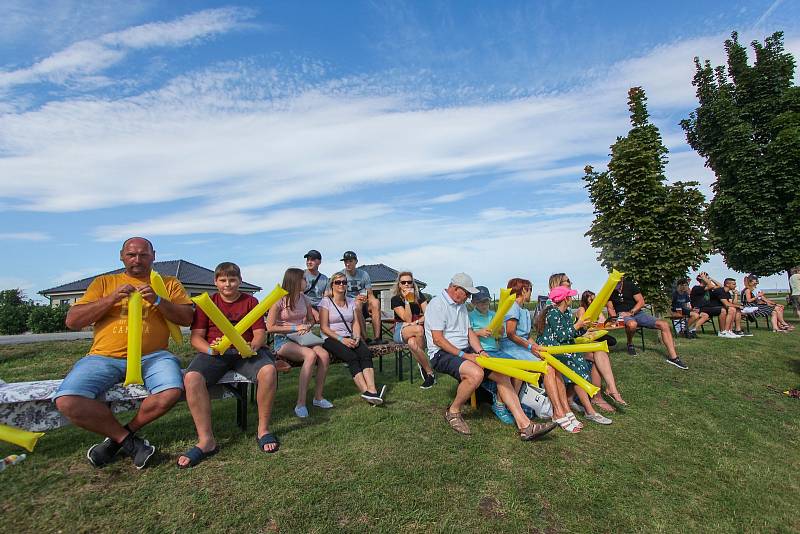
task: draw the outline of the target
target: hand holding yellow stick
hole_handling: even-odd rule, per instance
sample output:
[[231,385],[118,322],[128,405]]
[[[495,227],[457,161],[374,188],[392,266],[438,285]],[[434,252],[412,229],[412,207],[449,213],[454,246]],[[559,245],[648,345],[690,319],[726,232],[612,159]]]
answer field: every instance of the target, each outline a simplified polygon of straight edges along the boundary
[[624,273],[613,269],[607,280],[588,307],[582,318],[585,323],[597,321],[602,310],[609,299],[614,288],[623,277]]
[[514,303],[516,296],[514,293],[510,293],[510,290],[503,288],[505,289],[501,289],[501,299],[498,304],[498,308],[494,316],[487,327],[492,333],[494,337],[499,337],[506,313],[508,312]]
[[577,337],[574,339],[575,343],[580,344],[585,344],[594,342],[597,339],[607,334],[609,331],[601,329],[599,330],[593,330],[589,331],[583,336]]
[[[547,363],[543,361],[525,360],[520,360],[508,358],[491,358],[491,361],[501,365],[518,369],[544,374],[548,373],[548,367]],[[477,358],[486,358],[481,356],[480,356]]]
[[22,429],[16,428],[2,424],[0,424],[0,440],[20,446],[32,453],[39,438],[45,435],[43,432],[32,432]]
[[[235,325],[235,330],[240,336],[253,325],[259,317],[263,317],[266,313],[279,299],[289,293],[280,286],[276,284],[275,288],[257,305]],[[222,355],[230,346],[231,342],[227,333],[214,348]]]
[[[250,346],[235,329],[231,323],[213,302],[206,292],[191,299],[208,317],[233,344],[243,358],[253,356],[255,353]],[[224,351],[218,351],[221,355]]]
[[[154,270],[151,270],[150,279],[150,284],[156,294],[163,299],[167,299],[169,296],[163,279],[159,273]],[[176,344],[183,344],[183,336],[178,325],[164,318],[170,332],[171,337]]]
[[599,388],[586,380],[556,358],[547,352],[542,352],[538,353],[542,358],[556,370],[568,378],[579,387],[586,391],[589,396],[592,397],[599,392]]
[[489,358],[478,356],[475,361],[482,367],[509,376],[513,378],[517,378],[529,383],[538,383],[538,375],[534,373],[499,363],[504,359],[496,358]]
[[142,295],[137,291],[133,291],[128,296],[128,314],[127,347],[126,376],[124,386],[135,384],[143,384],[142,371]]

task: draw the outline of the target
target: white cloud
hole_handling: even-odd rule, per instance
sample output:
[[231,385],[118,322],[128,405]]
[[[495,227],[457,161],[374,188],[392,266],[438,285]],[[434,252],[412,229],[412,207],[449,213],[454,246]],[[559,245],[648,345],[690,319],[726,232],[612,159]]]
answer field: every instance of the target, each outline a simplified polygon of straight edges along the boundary
[[0,241],[16,240],[29,241],[46,241],[51,239],[51,236],[42,232],[5,232],[0,234]]
[[593,213],[593,206],[588,202],[577,202],[563,205],[534,209],[512,209],[501,207],[495,207],[484,209],[479,213],[479,217],[486,221],[498,221],[510,219],[525,219],[537,217],[555,217],[578,216],[585,216]]
[[205,10],[185,16],[171,22],[159,22],[146,24],[115,32],[105,34],[96,39],[79,41],[35,63],[29,67],[7,71],[0,71],[0,89],[7,89],[16,85],[44,81],[63,84],[71,80],[77,80],[88,77],[90,82],[96,79],[90,76],[123,60],[131,51],[153,47],[182,46],[235,28],[252,15],[251,11],[235,8],[222,8]]

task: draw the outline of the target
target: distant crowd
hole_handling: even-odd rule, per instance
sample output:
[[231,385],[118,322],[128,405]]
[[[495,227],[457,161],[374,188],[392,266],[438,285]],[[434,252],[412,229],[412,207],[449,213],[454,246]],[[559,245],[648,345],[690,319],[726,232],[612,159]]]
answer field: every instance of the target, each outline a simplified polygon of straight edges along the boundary
[[[167,296],[159,296],[149,283],[156,250],[150,241],[136,236],[125,241],[119,254],[126,271],[97,277],[70,310],[66,322],[72,330],[94,325],[94,339],[89,354],[76,363],[53,397],[58,409],[74,424],[105,437],[86,452],[89,462],[97,468],[112,462],[118,454],[129,456],[139,470],[147,465],[156,448],[137,434],[143,427],[168,411],[185,394],[198,436],[197,444],[176,459],[179,468],[192,467],[220,451],[213,432],[208,388],[233,369],[255,384],[258,409],[257,447],[270,455],[280,449],[280,440],[269,430],[278,370],[299,366],[295,415],[301,419],[309,418],[308,391],[314,378],[311,408],[325,410],[335,407],[324,395],[325,381],[331,361],[345,362],[360,396],[367,404],[382,405],[386,397],[386,387],[377,384],[372,362],[374,346],[383,344],[381,308],[367,272],[359,267],[356,252],[348,251],[342,255],[343,269],[329,277],[320,272],[321,252],[310,249],[305,255],[306,269],[287,268],[281,286],[287,293],[241,335],[256,355],[245,357],[235,347],[218,354],[222,331],[187,295],[177,278],[164,276]],[[758,276],[748,275],[740,292],[732,278],[720,284],[703,272],[690,290],[688,280],[679,281],[673,294],[671,317],[659,320],[647,311],[643,294],[633,281],[624,278],[616,285],[600,317],[592,321],[583,319],[596,294],[584,290],[576,309],[570,305],[577,294],[567,273],[556,273],[549,278],[547,294],[532,304],[533,284],[525,278],[511,278],[506,285],[516,299],[502,319],[499,336],[489,328],[495,316],[490,292],[465,273],[454,274],[448,286],[428,301],[411,272],[400,271],[392,289],[393,341],[408,349],[417,362],[424,390],[436,386],[437,376],[449,375],[458,382],[455,396],[442,415],[453,431],[469,436],[471,432],[462,410],[474,394],[486,398],[499,422],[514,427],[520,440],[531,441],[557,428],[572,434],[581,432],[585,421],[606,425],[613,423],[609,415],[627,404],[617,386],[608,352],[603,350],[555,355],[561,363],[602,392],[592,396],[549,364],[538,383],[529,383],[483,367],[479,358],[538,361],[549,346],[574,344],[577,337],[593,334],[610,347],[615,345],[614,330],[625,331],[627,353],[636,355],[633,339],[639,328],[657,329],[666,351],[666,362],[681,370],[689,369],[676,352],[672,331],[690,339],[697,336],[697,330],[717,316],[720,337],[732,339],[747,335],[741,321],[763,317],[769,321],[773,332],[788,332],[795,328],[784,320],[784,307],[757,291]],[[132,292],[140,292],[143,301],[142,376],[149,395],[129,423],[122,425],[102,400],[104,392],[125,378],[127,361],[127,299]],[[233,325],[259,304],[256,298],[238,290],[243,277],[236,263],[223,262],[216,266],[214,304]],[[197,353],[184,373],[177,358],[168,351],[169,323],[191,327],[190,343]],[[792,297],[800,300],[800,269],[792,277]]]

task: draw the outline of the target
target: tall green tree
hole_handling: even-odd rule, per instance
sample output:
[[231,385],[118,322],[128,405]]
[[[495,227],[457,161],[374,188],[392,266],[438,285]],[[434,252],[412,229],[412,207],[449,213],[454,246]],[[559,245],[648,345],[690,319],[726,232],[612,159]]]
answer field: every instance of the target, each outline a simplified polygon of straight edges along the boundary
[[749,65],[747,51],[738,41],[736,32],[725,43],[728,67],[712,67],[710,62],[695,58],[696,72],[693,80],[699,105],[681,125],[685,131],[689,144],[703,157],[717,177],[713,187],[714,194],[707,211],[707,218],[714,245],[730,267],[739,271],[765,275],[786,271],[800,262],[800,120],[800,89],[793,84],[795,65],[792,55],[784,51],[782,32],[776,32],[762,43],[751,42],[756,57],[753,65]]
[[704,197],[697,187],[697,182],[676,182],[670,186],[664,173],[668,150],[664,145],[658,129],[649,120],[644,90],[639,86],[629,89],[628,102],[632,127],[627,136],[618,138],[611,148],[611,156],[607,171],[597,172],[590,166],[586,166],[584,178],[589,195],[594,207],[595,218],[588,232],[592,245],[600,250],[599,259],[606,268],[616,268],[638,283],[647,301],[661,306],[668,300],[674,280],[686,275],[689,268],[697,268],[708,256],[703,224]]

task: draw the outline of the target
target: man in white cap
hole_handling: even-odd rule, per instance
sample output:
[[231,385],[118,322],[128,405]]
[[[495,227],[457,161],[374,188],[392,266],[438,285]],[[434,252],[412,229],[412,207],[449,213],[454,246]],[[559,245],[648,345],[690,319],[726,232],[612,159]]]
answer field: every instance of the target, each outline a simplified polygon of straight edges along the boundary
[[498,394],[514,417],[522,440],[529,441],[546,433],[556,427],[554,423],[532,423],[523,412],[516,392],[508,376],[499,373],[486,370],[476,363],[476,355],[488,356],[481,346],[478,336],[470,329],[468,313],[465,303],[468,297],[479,292],[474,286],[472,278],[467,273],[458,273],[452,277],[450,284],[440,295],[432,299],[426,309],[425,331],[429,356],[432,366],[436,371],[450,375],[459,381],[456,396],[444,415],[447,422],[457,432],[468,436],[471,432],[461,413],[463,406],[486,377],[497,384]]

